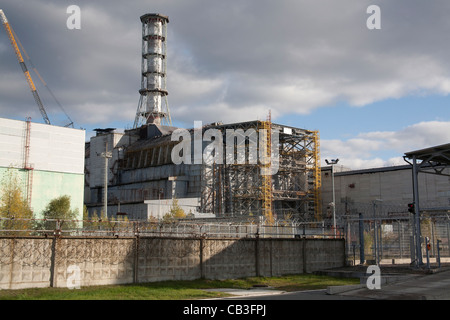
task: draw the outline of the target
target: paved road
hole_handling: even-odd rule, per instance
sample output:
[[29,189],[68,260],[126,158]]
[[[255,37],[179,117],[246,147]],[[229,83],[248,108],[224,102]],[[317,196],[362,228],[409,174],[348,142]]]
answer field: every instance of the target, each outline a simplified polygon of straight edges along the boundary
[[366,298],[355,297],[349,296],[331,295],[327,294],[326,289],[321,290],[300,291],[294,292],[286,292],[274,294],[266,294],[258,296],[242,296],[235,298],[230,298],[228,299],[238,300],[242,299],[249,300],[260,300],[262,301],[267,300],[271,301],[278,300],[286,300],[284,301],[293,300],[369,300]]
[[237,296],[227,299],[264,300],[450,300],[450,270],[446,270],[431,274],[423,274],[407,275],[401,280],[394,283],[381,285],[381,289],[374,289],[370,290],[364,286],[362,288],[354,289],[334,294],[328,294],[326,290],[317,290],[293,292],[272,291],[267,289],[253,290],[242,290],[226,291],[229,289],[221,289]]
[[447,270],[431,274],[415,275],[401,281],[391,284],[381,286],[381,289],[377,290],[377,289],[370,290],[366,288],[348,291],[338,295],[345,297],[357,297],[367,299],[380,299],[384,300],[388,299],[397,300],[450,300],[450,270]]

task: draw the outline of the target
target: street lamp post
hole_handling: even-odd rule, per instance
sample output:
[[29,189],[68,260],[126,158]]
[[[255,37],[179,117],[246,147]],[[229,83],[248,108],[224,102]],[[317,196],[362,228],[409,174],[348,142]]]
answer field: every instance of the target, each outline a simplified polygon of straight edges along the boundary
[[328,165],[331,165],[332,177],[332,195],[333,201],[332,199],[333,217],[333,223],[334,235],[336,238],[336,211],[335,206],[336,208],[335,193],[334,174],[334,165],[338,163],[339,159],[331,159],[329,162],[326,158],[325,160]]

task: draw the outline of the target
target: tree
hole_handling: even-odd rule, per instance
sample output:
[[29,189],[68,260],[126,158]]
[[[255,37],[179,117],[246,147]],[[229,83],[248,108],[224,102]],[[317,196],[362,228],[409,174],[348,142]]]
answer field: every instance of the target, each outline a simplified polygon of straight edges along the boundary
[[89,220],[89,213],[86,205],[84,205],[83,208],[83,221]]
[[175,198],[173,198],[172,205],[170,211],[170,213],[174,218],[179,219],[187,217],[184,211],[180,206],[178,203],[178,200]]
[[9,230],[17,230],[16,232],[12,231],[13,234],[20,234],[19,230],[31,230],[31,220],[33,216],[33,213],[29,205],[22,192],[21,184],[22,184],[16,172],[10,168],[4,175],[1,186],[0,209],[0,217],[9,219],[2,221],[1,225],[2,229]]
[[[43,221],[37,226],[45,230],[52,230],[59,229],[63,230],[72,229],[76,227],[76,223],[77,215],[77,210],[71,210],[70,196],[64,195],[54,199],[50,201],[46,208],[43,212]],[[47,221],[48,218],[52,221]],[[59,226],[58,223],[56,220],[59,220]]]
[[186,215],[183,209],[179,206],[178,201],[176,198],[173,198],[172,205],[170,209],[169,213],[165,214],[163,218],[163,221],[166,222],[173,222],[174,220],[181,219],[186,217]]

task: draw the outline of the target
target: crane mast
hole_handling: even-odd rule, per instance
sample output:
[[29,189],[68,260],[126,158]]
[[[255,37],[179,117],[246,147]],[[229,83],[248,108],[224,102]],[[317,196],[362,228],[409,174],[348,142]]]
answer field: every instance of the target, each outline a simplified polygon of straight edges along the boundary
[[14,36],[8,21],[3,11],[0,8],[0,16],[3,25],[7,33],[8,37],[15,52],[15,53],[26,79],[34,98],[38,106],[42,116],[46,124],[51,124],[42,103],[30,74],[25,63]]

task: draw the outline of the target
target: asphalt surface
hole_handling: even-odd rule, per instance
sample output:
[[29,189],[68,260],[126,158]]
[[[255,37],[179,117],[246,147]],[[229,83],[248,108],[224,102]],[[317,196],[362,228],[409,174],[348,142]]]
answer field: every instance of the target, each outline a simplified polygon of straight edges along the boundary
[[405,274],[392,283],[382,284],[380,289],[368,289],[367,286],[361,288],[338,293],[339,296],[346,297],[357,297],[363,299],[390,300],[450,300],[450,269],[444,270],[437,270],[433,273],[413,274]]
[[363,298],[350,296],[332,295],[328,294],[326,289],[318,290],[299,291],[291,292],[282,292],[270,289],[254,291],[253,289],[246,290],[242,290],[242,292],[228,291],[225,288],[224,292],[235,295],[233,297],[223,298],[229,300],[249,300],[268,301],[272,301],[311,300],[368,300],[367,298]]
[[450,265],[432,269],[420,268],[419,269],[403,265],[394,265],[392,266],[381,266],[380,270],[381,280],[380,288],[374,288],[370,289],[367,285],[367,280],[370,275],[366,273],[368,266],[345,267],[337,269],[325,270],[317,273],[345,277],[357,277],[361,279],[361,285],[330,287],[324,290],[315,290],[292,292],[287,292],[279,291],[268,288],[256,288],[247,290],[229,289],[218,289],[233,295],[230,299],[261,300],[450,300]]

